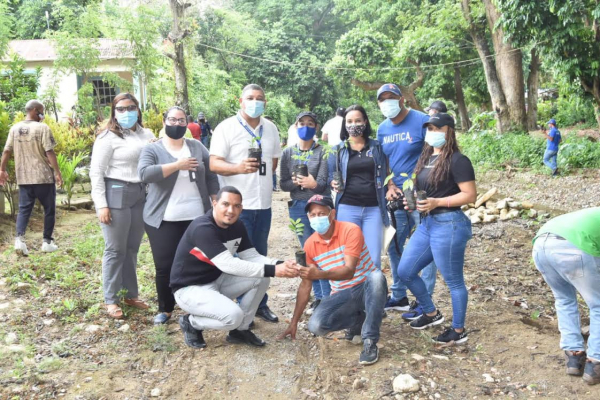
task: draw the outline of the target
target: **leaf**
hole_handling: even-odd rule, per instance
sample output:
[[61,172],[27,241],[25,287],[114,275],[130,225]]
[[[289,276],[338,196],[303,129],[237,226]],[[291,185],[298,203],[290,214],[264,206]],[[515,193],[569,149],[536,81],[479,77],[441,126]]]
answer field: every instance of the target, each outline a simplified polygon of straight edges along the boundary
[[400,176],[404,177],[408,177],[408,174],[406,173],[400,173]]
[[386,177],[384,181],[384,185],[387,185],[390,180],[394,177],[394,174],[392,173]]

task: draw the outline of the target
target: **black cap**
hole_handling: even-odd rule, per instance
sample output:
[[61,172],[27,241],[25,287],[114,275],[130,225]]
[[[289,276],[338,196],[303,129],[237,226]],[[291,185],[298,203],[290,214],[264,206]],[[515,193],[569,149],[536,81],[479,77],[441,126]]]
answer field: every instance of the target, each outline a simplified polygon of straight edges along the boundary
[[338,107],[336,111],[336,115],[341,116],[343,116],[345,113],[345,108],[341,107]]
[[299,113],[296,117],[296,122],[297,122],[302,118],[306,116],[308,116],[312,118],[315,122],[315,124],[318,124],[318,118],[316,114],[312,112],[307,111]]
[[318,195],[313,195],[308,201],[305,207],[305,212],[309,212],[310,207],[312,204],[316,204],[328,207],[331,209],[335,208],[332,200],[331,197],[319,195],[317,194]]
[[440,112],[435,114],[429,118],[429,120],[423,124],[424,128],[431,124],[439,128],[445,126],[449,126],[454,129],[455,125],[455,122],[453,117],[448,114]]
[[430,106],[425,109],[426,112],[430,112],[428,111],[432,109],[434,110],[437,110],[438,112],[447,113],[447,108],[444,102],[442,101],[433,101]]

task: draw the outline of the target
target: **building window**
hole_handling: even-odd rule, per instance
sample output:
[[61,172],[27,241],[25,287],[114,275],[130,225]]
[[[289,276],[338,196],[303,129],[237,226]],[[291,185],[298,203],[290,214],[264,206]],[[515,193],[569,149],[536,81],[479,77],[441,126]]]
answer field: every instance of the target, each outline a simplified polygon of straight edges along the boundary
[[105,81],[100,78],[94,78],[90,80],[93,85],[94,91],[94,97],[98,102],[99,106],[110,106],[117,94],[116,88],[112,86],[106,81]]

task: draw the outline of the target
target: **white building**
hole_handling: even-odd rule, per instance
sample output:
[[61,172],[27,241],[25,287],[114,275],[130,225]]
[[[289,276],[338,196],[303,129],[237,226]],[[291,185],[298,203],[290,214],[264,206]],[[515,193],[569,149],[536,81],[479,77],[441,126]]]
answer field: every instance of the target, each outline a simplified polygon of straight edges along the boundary
[[[101,106],[110,105],[115,96],[120,93],[120,88],[111,86],[107,81],[103,80],[103,73],[108,72],[115,73],[133,85],[133,93],[143,106],[146,102],[146,93],[140,79],[132,74],[127,61],[135,59],[129,50],[127,52],[128,42],[121,40],[99,39],[99,48],[100,52],[98,70],[88,76],[88,81],[94,85],[94,97],[98,99]],[[35,73],[36,68],[41,67],[40,83],[38,91],[39,98],[51,84],[54,72],[54,62],[57,57],[51,40],[14,40],[9,43],[9,51],[3,62],[9,61],[14,53],[18,54],[25,62],[26,73]],[[82,77],[74,73],[59,75],[58,80],[59,95],[57,99],[59,119],[65,118],[77,101],[77,92],[82,84]]]

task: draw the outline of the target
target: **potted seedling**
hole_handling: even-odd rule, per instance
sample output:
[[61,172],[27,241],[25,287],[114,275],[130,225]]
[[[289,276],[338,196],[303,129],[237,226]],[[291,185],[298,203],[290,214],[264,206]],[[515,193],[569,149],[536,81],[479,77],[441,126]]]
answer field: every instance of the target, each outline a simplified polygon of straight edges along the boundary
[[402,188],[404,195],[406,199],[409,210],[416,210],[416,203],[414,191],[414,181],[416,178],[416,174],[413,173],[410,177],[407,173],[401,173],[400,175],[407,178],[404,182]]
[[[290,218],[290,225],[288,226],[293,233],[300,237],[304,236],[304,229],[305,225],[302,222],[300,218],[296,219]],[[296,250],[295,255],[296,263],[302,266],[306,266],[306,254],[304,250],[301,249],[297,251]]]
[[307,164],[313,152],[311,151],[302,152],[292,155],[292,159],[297,160],[298,164],[294,165],[292,172],[292,177],[300,176],[307,177],[308,175],[308,169]]
[[337,186],[337,191],[340,192],[344,190],[344,184],[343,177],[342,173],[339,168],[340,167],[339,152],[336,155],[337,160],[336,161],[336,170],[333,174],[333,180],[337,182],[338,188]]
[[[261,138],[259,137],[253,137],[250,141],[249,139],[250,144],[250,148],[248,150],[248,158],[255,158],[259,164],[262,162],[262,150],[258,142]],[[258,147],[256,147],[257,145],[258,143]]]

